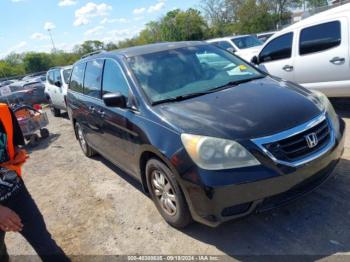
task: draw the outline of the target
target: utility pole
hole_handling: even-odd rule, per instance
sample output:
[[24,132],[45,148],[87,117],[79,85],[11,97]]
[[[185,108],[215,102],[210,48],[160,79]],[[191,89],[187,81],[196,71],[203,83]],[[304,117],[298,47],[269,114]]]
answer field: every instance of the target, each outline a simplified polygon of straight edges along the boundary
[[53,48],[53,52],[57,51],[56,50],[53,38],[51,33],[51,29],[50,28],[46,30],[48,31],[52,44]]

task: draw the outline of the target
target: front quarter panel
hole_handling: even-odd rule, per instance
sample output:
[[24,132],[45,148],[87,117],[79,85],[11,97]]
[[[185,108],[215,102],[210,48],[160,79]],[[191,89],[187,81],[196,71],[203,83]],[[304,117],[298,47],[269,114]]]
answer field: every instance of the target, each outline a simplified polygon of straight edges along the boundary
[[[133,136],[133,143],[136,147],[134,157],[134,162],[138,163],[142,157],[142,155],[148,152],[155,155],[165,162],[175,175],[179,174],[185,167],[181,164],[176,156],[183,150],[181,139],[179,133],[166,126],[161,123],[149,118],[145,117],[138,113],[134,113],[129,119]],[[140,165],[141,164],[136,164],[133,173],[141,174]]]

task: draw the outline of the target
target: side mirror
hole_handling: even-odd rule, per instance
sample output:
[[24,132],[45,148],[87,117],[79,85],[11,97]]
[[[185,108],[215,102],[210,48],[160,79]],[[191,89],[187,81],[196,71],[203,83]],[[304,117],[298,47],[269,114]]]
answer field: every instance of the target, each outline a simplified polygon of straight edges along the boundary
[[59,81],[57,81],[53,84],[56,86],[60,88],[62,87],[62,83]]
[[259,63],[259,61],[258,56],[254,56],[251,60],[251,64],[252,63],[256,65],[260,64]]
[[228,48],[227,47],[227,51],[231,52],[229,53],[234,53],[237,51],[232,47]]
[[103,95],[103,100],[106,106],[111,107],[127,108],[126,107],[126,98],[122,94],[118,92],[119,93],[110,93]]

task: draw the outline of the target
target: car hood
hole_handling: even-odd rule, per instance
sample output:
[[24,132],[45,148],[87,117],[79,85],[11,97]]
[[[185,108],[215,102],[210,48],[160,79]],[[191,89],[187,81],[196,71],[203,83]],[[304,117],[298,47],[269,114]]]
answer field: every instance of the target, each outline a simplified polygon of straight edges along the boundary
[[170,126],[180,133],[186,133],[233,139],[249,139],[271,135],[294,127],[306,122],[322,113],[313,101],[313,97],[311,92],[291,83],[276,80],[269,77],[265,78],[245,83],[220,91],[177,102],[166,103],[153,107],[157,115]]

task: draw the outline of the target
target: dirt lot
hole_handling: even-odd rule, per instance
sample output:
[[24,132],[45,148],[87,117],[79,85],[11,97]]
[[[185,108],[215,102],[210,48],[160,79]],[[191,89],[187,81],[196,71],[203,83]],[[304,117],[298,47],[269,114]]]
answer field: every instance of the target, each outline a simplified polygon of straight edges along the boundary
[[[51,122],[49,128],[52,134],[50,138],[42,142],[40,146],[31,151],[31,157],[25,168],[25,182],[42,211],[47,222],[48,227],[57,241],[69,255],[162,254],[209,254],[213,255],[226,254],[238,259],[240,255],[281,254],[305,254],[318,255],[320,259],[337,254],[350,254],[350,135],[348,130],[345,154],[336,171],[337,175],[312,194],[288,206],[266,213],[231,222],[214,229],[196,223],[185,230],[176,230],[166,224],[158,213],[152,202],[142,191],[138,183],[100,157],[91,160],[84,157],[74,137],[69,119],[49,117]],[[9,233],[6,239],[10,254],[35,254],[30,246],[17,234]],[[350,105],[348,109],[339,111],[350,127]]]

